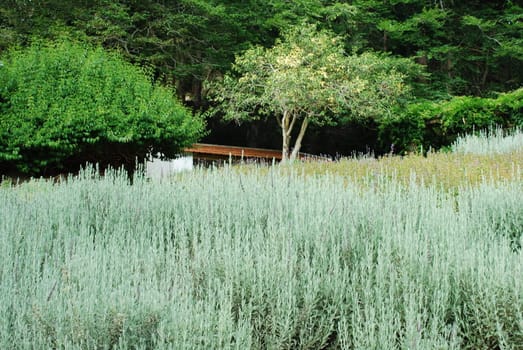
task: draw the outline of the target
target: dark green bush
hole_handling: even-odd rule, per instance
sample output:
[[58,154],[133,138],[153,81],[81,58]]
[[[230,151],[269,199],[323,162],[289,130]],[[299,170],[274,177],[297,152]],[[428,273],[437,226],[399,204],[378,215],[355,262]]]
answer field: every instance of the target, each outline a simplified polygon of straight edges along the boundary
[[432,124],[431,119],[436,108],[434,103],[429,101],[420,102],[408,105],[405,109],[397,110],[394,118],[383,119],[379,126],[379,138],[383,148],[386,149],[386,145],[394,145],[393,149],[395,153],[416,152],[423,148],[426,150],[430,146],[434,146],[435,138],[430,136],[432,129]]
[[382,144],[394,144],[397,151],[412,151],[430,147],[437,148],[450,145],[458,135],[469,134],[477,131],[489,129],[494,127],[511,128],[523,126],[523,88],[511,92],[500,94],[495,98],[486,98],[462,96],[456,96],[449,100],[437,102],[427,101],[416,102],[397,112],[396,117],[383,120],[380,125],[380,140]]
[[75,44],[62,43],[36,44],[22,50],[12,50],[2,57],[3,64],[0,68],[0,168],[2,172],[13,170],[28,174],[48,174],[77,167],[87,162],[97,162],[101,164],[122,165],[144,160],[147,154],[160,152],[169,157],[175,155],[182,148],[196,141],[203,129],[202,122],[194,117],[176,100],[168,89],[154,85],[142,70],[127,63],[115,54]]
[[509,126],[516,126],[520,127],[523,126],[523,88],[519,89],[509,93],[500,94],[495,101],[500,114],[506,117],[508,122],[512,125]]
[[491,129],[495,127],[508,128],[512,128],[523,125],[523,88],[507,93],[501,94],[496,98],[486,98],[462,96],[457,96],[448,101],[442,102],[437,106],[435,117],[441,120],[441,126],[442,134],[453,141],[457,135],[469,134],[477,131]]

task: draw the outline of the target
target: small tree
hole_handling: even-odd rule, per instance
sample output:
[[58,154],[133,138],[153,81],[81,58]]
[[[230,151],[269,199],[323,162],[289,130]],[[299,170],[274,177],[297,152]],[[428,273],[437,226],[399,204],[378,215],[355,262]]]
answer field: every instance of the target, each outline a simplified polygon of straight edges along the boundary
[[99,163],[102,167],[107,165],[133,167],[136,161],[143,162],[150,153],[161,153],[171,158],[184,147],[194,143],[203,131],[202,121],[192,117],[191,113],[175,100],[171,91],[162,87],[154,86],[142,70],[101,49],[93,49],[67,43],[56,43],[45,45],[35,45],[23,50],[12,50],[3,57],[0,71],[0,170],[5,171],[9,169],[28,174],[50,174],[79,167],[86,162]]
[[[304,136],[309,125],[314,124],[319,126],[337,123],[347,118],[377,118],[389,115],[392,107],[409,92],[409,86],[405,82],[405,75],[398,70],[400,65],[412,66],[408,61],[370,53],[346,56],[340,39],[325,31],[318,32],[313,25],[303,25],[284,33],[283,38],[271,48],[253,47],[237,57],[231,73],[224,76],[223,80],[214,88],[214,98],[218,105],[215,111],[223,113],[226,120],[250,120],[264,116],[276,116],[282,132],[282,161],[293,160],[297,157]],[[293,151],[289,154],[294,128],[301,120],[301,126],[295,140]]]

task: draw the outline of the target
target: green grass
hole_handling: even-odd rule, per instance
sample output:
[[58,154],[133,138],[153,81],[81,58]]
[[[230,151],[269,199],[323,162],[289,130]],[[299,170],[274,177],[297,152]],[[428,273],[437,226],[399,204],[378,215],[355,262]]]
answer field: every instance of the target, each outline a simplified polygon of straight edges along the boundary
[[377,160],[383,170],[360,179],[339,164],[301,165],[294,167],[200,170],[175,176],[172,181],[154,182],[139,178],[129,187],[124,176],[112,173],[102,179],[88,172],[59,184],[38,180],[12,187],[0,185],[0,349],[452,349],[523,349],[523,254],[521,250],[523,219],[523,184],[520,171],[512,168],[508,177],[479,178],[471,186],[464,177],[452,184],[456,190],[447,192],[438,181],[420,183],[417,169],[429,171],[428,164],[453,160],[453,155],[434,155],[426,159],[410,158],[395,161],[417,164],[407,175],[391,168],[394,159]]
[[[405,157],[387,156],[378,159],[369,157],[359,158],[348,158],[335,162],[307,162],[294,164],[290,167],[290,171],[310,176],[321,176],[326,174],[342,177],[365,188],[371,183],[381,181],[385,179],[393,180],[407,186],[412,182],[425,186],[435,186],[452,192],[464,186],[478,186],[485,182],[493,182],[497,183],[519,181],[523,179],[523,150],[502,154],[465,154],[443,153],[430,153],[426,156],[414,154]],[[238,168],[241,173],[249,172],[248,168]]]

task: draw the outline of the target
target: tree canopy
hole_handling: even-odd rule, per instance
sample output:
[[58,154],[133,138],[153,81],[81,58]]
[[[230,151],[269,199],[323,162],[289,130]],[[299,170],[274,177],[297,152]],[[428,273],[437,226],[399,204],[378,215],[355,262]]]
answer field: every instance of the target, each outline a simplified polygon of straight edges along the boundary
[[142,161],[151,153],[160,153],[172,157],[184,147],[193,144],[201,134],[203,127],[202,122],[196,118],[174,98],[170,90],[153,84],[142,70],[101,49],[92,49],[87,46],[67,43],[35,44],[25,49],[14,49],[3,55],[0,70],[0,166],[5,169],[13,169],[30,174],[49,174],[71,167],[77,167],[88,161],[102,165],[124,165],[134,167],[136,161]]
[[[409,66],[409,62],[369,53],[346,56],[341,40],[327,31],[317,31],[314,25],[301,25],[284,33],[283,38],[270,48],[254,47],[237,57],[232,69],[233,73],[225,76],[214,92],[219,108],[228,119],[247,120],[261,116],[276,116],[282,135],[282,158],[294,160],[299,152],[302,140],[309,124],[321,125],[338,123],[343,116],[357,118],[383,118],[390,114],[392,108],[408,96],[410,89],[403,74],[395,66]],[[301,126],[292,151],[289,156],[290,144],[294,127],[301,120]]]
[[[246,0],[182,0],[178,1],[94,0],[49,1],[5,0],[0,3],[0,53],[13,47],[26,47],[36,40],[74,40],[101,46],[106,49],[119,51],[123,59],[135,65],[147,68],[155,82],[172,86],[183,103],[194,110],[205,111],[211,104],[206,87],[229,72],[236,58],[252,47],[270,48],[294,27],[308,22],[321,30],[327,30],[342,38],[339,43],[350,56],[405,58],[417,63],[427,73],[403,74],[412,88],[407,107],[395,110],[396,121],[386,119],[374,126],[380,130],[379,135],[390,135],[406,131],[398,125],[417,125],[432,131],[421,134],[401,136],[403,148],[412,143],[437,144],[447,137],[448,129],[436,127],[444,124],[439,114],[425,117],[420,108],[434,103],[443,105],[461,96],[492,99],[500,93],[515,91],[523,86],[523,8],[518,2],[501,0],[486,1],[368,0],[339,1],[333,0]],[[351,119],[354,115],[347,110],[339,114],[341,119]],[[217,113],[208,125],[219,126]],[[278,130],[267,124],[268,132],[277,135]],[[390,141],[379,136],[381,145]],[[351,150],[335,150],[343,153]]]

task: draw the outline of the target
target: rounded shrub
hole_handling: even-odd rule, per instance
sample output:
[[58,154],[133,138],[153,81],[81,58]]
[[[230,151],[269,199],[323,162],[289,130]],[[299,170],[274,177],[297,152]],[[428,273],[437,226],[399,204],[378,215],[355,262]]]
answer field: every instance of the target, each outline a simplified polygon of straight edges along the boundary
[[102,166],[134,166],[136,161],[143,161],[151,153],[160,153],[170,157],[197,140],[203,129],[203,122],[196,118],[175,99],[169,89],[155,85],[143,70],[126,62],[114,53],[109,53],[100,48],[94,48],[72,43],[36,43],[27,48],[10,50],[1,58],[0,77],[0,169],[3,173],[11,171],[33,175],[40,174],[51,174],[76,169],[87,162],[98,163]]

